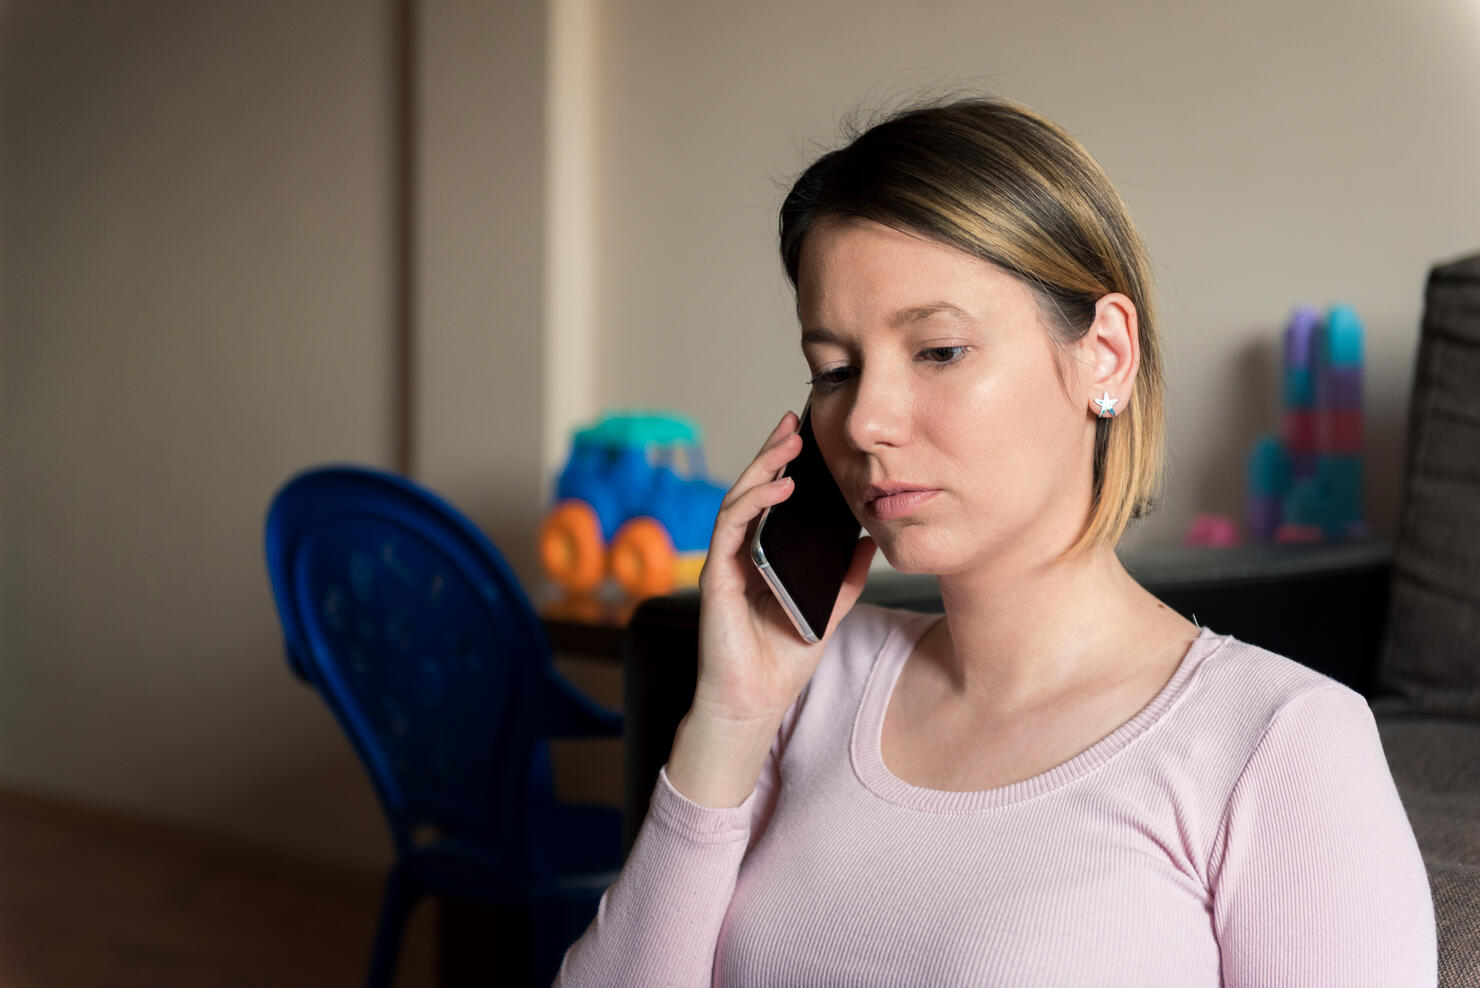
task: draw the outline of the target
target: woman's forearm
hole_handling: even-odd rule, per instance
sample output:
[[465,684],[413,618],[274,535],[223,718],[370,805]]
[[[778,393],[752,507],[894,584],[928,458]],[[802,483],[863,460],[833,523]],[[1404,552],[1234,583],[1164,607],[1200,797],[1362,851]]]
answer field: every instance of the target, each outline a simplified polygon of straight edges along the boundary
[[750,835],[753,796],[730,808],[711,808],[694,803],[670,784],[665,769],[661,771],[646,820],[619,877],[603,895],[596,918],[567,953],[555,983],[562,988],[593,986],[710,986],[716,945]]
[[780,720],[737,720],[703,709],[696,703],[679,724],[666,769],[667,779],[679,793],[696,804],[713,808],[736,808],[753,792],[780,725]]

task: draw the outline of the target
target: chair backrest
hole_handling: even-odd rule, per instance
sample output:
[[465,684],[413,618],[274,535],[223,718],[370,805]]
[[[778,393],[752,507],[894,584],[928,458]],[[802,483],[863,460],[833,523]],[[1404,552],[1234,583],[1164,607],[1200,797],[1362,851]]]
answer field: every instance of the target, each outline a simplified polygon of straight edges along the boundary
[[268,568],[291,662],[319,691],[337,716],[370,773],[387,816],[398,855],[430,833],[473,850],[497,868],[507,868],[511,882],[527,883],[529,829],[548,817],[552,786],[544,734],[551,650],[537,617],[509,567],[488,539],[450,504],[402,477],[366,467],[338,466],[312,469],[290,480],[273,499],[265,529]]

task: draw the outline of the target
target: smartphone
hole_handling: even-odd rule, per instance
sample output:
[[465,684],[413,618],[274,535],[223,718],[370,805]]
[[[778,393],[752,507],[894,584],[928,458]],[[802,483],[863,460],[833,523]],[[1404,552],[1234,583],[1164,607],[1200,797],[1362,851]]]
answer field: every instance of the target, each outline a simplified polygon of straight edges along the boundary
[[795,480],[789,499],[765,509],[752,539],[751,554],[754,563],[782,605],[802,639],[817,644],[826,630],[861,533],[861,527],[824,461],[811,427],[809,401],[800,418],[801,451],[782,471]]

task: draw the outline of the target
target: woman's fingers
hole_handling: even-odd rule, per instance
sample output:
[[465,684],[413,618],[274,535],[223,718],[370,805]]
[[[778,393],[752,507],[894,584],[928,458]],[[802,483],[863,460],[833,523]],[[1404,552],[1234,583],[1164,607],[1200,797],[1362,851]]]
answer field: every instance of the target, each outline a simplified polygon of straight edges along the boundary
[[716,519],[705,566],[701,572],[701,583],[707,584],[715,578],[712,564],[734,560],[743,548],[749,529],[764,509],[789,497],[792,489],[792,480],[777,476],[785,465],[800,452],[800,438],[795,430],[800,420],[789,410],[782,417],[758,453],[724,497]]
[[800,453],[801,441],[798,434],[792,433],[775,442],[760,453],[745,469],[725,497],[722,507],[736,501],[751,489],[776,479],[785,466]]
[[755,458],[747,466],[725,497],[722,506],[728,505],[756,485],[775,479],[780,470],[800,452],[800,440],[796,431],[793,413],[787,412]]
[[766,441],[762,444],[761,452],[770,446],[781,436],[796,431],[797,423],[793,414],[789,409],[782,417]]
[[741,493],[718,513],[710,548],[710,558],[727,559],[738,552],[752,523],[766,507],[779,503],[790,496],[793,484],[790,477],[758,484]]

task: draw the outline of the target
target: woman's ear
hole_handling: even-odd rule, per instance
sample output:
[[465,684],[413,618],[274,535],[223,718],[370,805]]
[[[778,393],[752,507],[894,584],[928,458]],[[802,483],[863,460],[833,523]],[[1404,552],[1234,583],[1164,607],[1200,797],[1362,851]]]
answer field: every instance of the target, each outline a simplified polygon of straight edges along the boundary
[[1110,417],[1124,411],[1130,403],[1140,359],[1138,317],[1135,304],[1122,293],[1108,293],[1096,302],[1094,319],[1088,330],[1076,345],[1080,350],[1081,380],[1088,393],[1083,396],[1086,410],[1094,417]]

